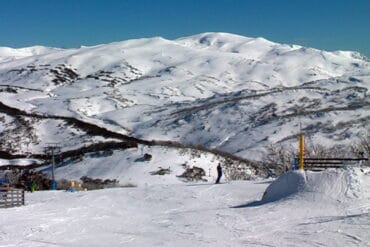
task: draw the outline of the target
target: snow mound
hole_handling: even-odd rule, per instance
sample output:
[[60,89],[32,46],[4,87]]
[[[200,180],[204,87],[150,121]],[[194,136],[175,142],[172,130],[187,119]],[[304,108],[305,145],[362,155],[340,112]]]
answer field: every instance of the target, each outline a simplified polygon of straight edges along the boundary
[[276,201],[284,198],[303,190],[305,186],[307,179],[305,173],[301,171],[289,171],[278,178],[268,186],[263,196],[262,201],[264,203]]
[[360,199],[364,197],[364,191],[366,188],[366,182],[369,176],[360,168],[349,168],[347,169],[331,169],[320,172],[300,171],[290,171],[282,175],[267,187],[262,199],[261,202],[266,203],[276,201],[298,193],[302,197],[317,201],[330,200],[341,202],[350,201],[354,199]]
[[362,169],[358,168],[350,168],[346,169],[327,170],[319,173],[315,172],[310,172],[306,174],[307,178],[307,182],[305,187],[304,192],[309,193],[314,193],[316,196],[328,199],[332,199],[337,201],[341,201],[352,200],[358,198],[362,198],[364,195],[364,191],[366,188],[365,184],[369,176],[365,175]]

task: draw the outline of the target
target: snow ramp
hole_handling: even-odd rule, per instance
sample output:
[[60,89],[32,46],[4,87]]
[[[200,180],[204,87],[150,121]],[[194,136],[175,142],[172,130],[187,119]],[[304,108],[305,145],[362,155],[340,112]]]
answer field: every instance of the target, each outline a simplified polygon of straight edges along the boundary
[[344,169],[328,169],[322,172],[300,171],[290,171],[282,175],[269,185],[266,190],[261,201],[262,203],[266,203],[276,201],[290,197],[296,196],[300,196],[312,199],[313,200],[334,200],[339,202],[350,201],[356,199],[362,199],[369,194],[370,178],[366,170],[359,168],[348,168]]

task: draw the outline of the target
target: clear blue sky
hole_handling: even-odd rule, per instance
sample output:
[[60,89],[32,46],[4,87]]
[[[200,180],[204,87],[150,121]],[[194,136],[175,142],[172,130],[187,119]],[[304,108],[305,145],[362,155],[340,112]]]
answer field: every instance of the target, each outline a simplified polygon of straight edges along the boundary
[[59,47],[78,47],[82,45],[91,45],[135,38],[159,36],[171,39],[209,31],[228,32],[251,37],[260,36],[276,42],[295,44],[329,50],[356,50],[370,57],[370,0],[194,0],[22,0],[0,0],[0,46],[21,47],[36,45],[41,45]]

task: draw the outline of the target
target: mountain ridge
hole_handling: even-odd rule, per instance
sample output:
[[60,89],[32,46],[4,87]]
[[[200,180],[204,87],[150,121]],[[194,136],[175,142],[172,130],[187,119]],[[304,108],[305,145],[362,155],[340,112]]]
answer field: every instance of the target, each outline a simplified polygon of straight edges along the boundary
[[[0,53],[0,94],[2,103],[29,112],[77,118],[119,133],[147,140],[171,141],[214,148],[246,158],[260,159],[265,155],[267,146],[282,143],[292,146],[301,124],[312,139],[330,146],[337,144],[351,144],[368,130],[370,75],[370,64],[367,58],[356,52],[339,51],[329,52],[300,46],[275,43],[262,38],[251,38],[225,33],[203,33],[170,41],[160,37],[137,39],[72,49],[52,50],[43,54],[32,55],[7,61]],[[13,117],[0,112],[4,119],[0,124],[5,133],[0,138],[10,138],[15,127]],[[47,139],[30,146],[36,153]],[[34,132],[45,132],[48,126],[41,127],[33,124]],[[22,152],[22,147],[14,152]]]
[[16,48],[7,46],[0,46],[0,57],[6,57],[7,51],[11,56],[13,52],[14,53],[22,53],[22,51],[29,54],[29,56],[34,55],[41,55],[47,51],[56,51],[54,52],[69,50],[76,50],[80,49],[97,47],[107,45],[114,44],[118,44],[131,41],[136,42],[142,40],[152,40],[157,39],[166,41],[175,42],[181,44],[191,41],[196,42],[203,44],[200,40],[205,39],[212,36],[215,38],[226,37],[229,41],[235,39],[243,40],[243,38],[245,42],[252,42],[260,40],[273,45],[281,45],[290,47],[296,49],[302,48],[307,49],[313,49],[319,51],[329,52],[331,53],[356,54],[357,57],[362,58],[368,59],[365,55],[357,51],[349,50],[323,50],[310,47],[306,47],[301,45],[280,43],[271,41],[262,37],[249,37],[237,34],[222,32],[205,32],[188,36],[180,37],[172,40],[159,36],[143,38],[137,38],[119,41],[114,41],[107,43],[103,43],[92,45],[82,45],[79,47],[62,48],[51,46],[37,45],[21,47]]

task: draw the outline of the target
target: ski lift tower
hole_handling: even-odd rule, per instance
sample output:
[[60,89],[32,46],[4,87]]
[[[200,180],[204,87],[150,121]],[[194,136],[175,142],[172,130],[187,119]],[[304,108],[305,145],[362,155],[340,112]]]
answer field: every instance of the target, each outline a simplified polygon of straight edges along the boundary
[[59,154],[61,152],[61,148],[59,143],[47,143],[45,147],[44,146],[44,151],[47,156],[51,156],[52,166],[52,175],[51,190],[56,190],[56,186],[55,173],[55,156]]

